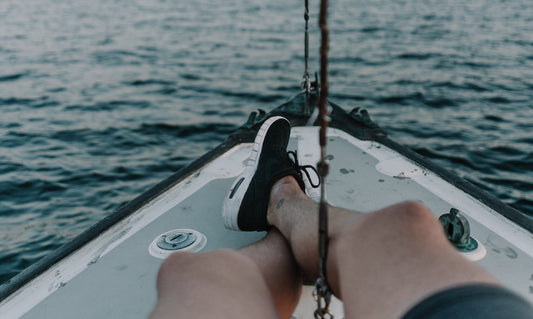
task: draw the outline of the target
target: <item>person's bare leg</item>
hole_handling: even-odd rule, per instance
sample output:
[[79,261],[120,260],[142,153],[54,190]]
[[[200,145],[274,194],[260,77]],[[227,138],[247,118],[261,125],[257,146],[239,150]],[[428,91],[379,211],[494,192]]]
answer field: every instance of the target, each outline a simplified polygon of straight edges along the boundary
[[[483,283],[498,284],[495,279],[475,264],[462,257],[449,243],[438,221],[427,208],[416,202],[404,202],[375,212],[366,214],[333,207],[329,207],[329,236],[328,279],[335,294],[344,302],[346,318],[398,318],[416,304],[433,293],[448,287],[468,283]],[[317,223],[318,205],[306,196],[299,188],[292,177],[285,177],[274,185],[271,192],[267,217],[270,224],[278,228],[289,241],[294,255],[303,271],[313,280],[318,274],[318,254]]]
[[286,241],[278,231],[272,230],[264,239],[238,251],[216,251],[205,253],[175,253],[165,260],[159,271],[157,283],[158,302],[150,318],[183,318],[187,317],[200,318],[250,318],[250,313],[255,318],[289,318],[296,306],[301,292],[301,274],[296,264]]
[[242,248],[239,252],[251,259],[257,266],[268,287],[281,318],[290,318],[294,311],[297,305],[301,295],[302,285],[302,273],[298,266],[287,241],[277,229],[274,228],[269,231],[267,236],[259,242]]

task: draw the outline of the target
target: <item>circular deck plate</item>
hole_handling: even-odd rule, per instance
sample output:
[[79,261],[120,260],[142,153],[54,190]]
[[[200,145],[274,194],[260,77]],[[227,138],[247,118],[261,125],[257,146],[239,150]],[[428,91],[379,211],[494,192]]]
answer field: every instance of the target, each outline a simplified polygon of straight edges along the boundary
[[174,252],[180,251],[197,252],[204,248],[207,243],[207,239],[205,235],[195,230],[189,229],[176,229],[164,233],[155,238],[150,245],[148,250],[151,255],[157,258],[164,259]]

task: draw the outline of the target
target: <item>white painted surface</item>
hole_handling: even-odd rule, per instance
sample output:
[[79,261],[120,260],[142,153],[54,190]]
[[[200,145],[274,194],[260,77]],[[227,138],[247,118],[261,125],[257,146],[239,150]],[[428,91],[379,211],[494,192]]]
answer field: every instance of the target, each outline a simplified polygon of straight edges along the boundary
[[[328,137],[339,137],[369,154],[379,161],[375,167],[378,172],[396,178],[409,178],[417,183],[435,195],[466,214],[469,219],[474,219],[495,233],[501,236],[525,252],[533,258],[533,235],[456,187],[450,184],[435,174],[418,165],[400,154],[374,141],[364,141],[357,139],[341,130],[328,128]],[[317,129],[313,127],[295,127],[292,134],[298,137],[299,141],[307,145],[317,144]]]

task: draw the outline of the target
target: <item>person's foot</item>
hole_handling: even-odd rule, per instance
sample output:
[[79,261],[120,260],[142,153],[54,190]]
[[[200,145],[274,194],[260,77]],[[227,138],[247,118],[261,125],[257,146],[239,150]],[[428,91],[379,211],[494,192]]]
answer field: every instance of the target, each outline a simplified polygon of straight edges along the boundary
[[[298,165],[295,153],[286,151],[290,135],[290,124],[288,120],[280,116],[275,116],[268,119],[263,123],[256,136],[252,152],[246,164],[244,172],[236,179],[224,201],[222,213],[226,228],[234,230],[249,231],[261,231],[268,230],[267,211],[271,188],[275,182],[284,177],[289,175],[294,177],[303,191],[305,191],[305,185],[300,170],[303,168]],[[289,158],[289,154],[293,155],[294,159]]]

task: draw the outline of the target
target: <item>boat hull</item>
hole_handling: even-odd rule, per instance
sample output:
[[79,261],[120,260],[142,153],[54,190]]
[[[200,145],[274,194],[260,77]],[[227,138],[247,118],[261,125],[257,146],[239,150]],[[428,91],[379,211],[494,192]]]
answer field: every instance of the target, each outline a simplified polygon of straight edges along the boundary
[[[78,318],[113,317],[146,318],[156,302],[156,276],[163,259],[149,248],[163,234],[176,229],[193,230],[205,236],[205,244],[197,250],[204,252],[222,248],[236,249],[257,241],[266,234],[259,232],[238,232],[225,229],[221,214],[222,203],[235,177],[240,174],[251,151],[254,134],[262,119],[256,117],[212,151],[158,185],[22,274],[0,287],[0,313],[10,318],[45,318],[74,317]],[[533,302],[533,239],[530,221],[509,207],[441,168],[435,169],[434,165],[391,140],[372,123],[352,115],[333,105],[331,127],[328,131],[328,155],[330,170],[326,184],[329,203],[336,206],[368,212],[406,200],[418,200],[430,208],[437,217],[454,208],[459,209],[469,221],[473,237],[479,242],[479,250],[464,257],[474,260],[513,290]],[[319,159],[318,128],[309,120],[312,116],[293,115],[292,109],[302,101],[293,99],[271,113],[289,117],[293,126],[289,148],[298,151],[301,164],[315,165]],[[296,318],[311,317],[315,304],[310,294],[311,288],[306,286],[300,305],[295,314]],[[342,303],[336,299],[332,306],[337,316],[342,317]],[[316,201],[319,194],[310,193]]]

